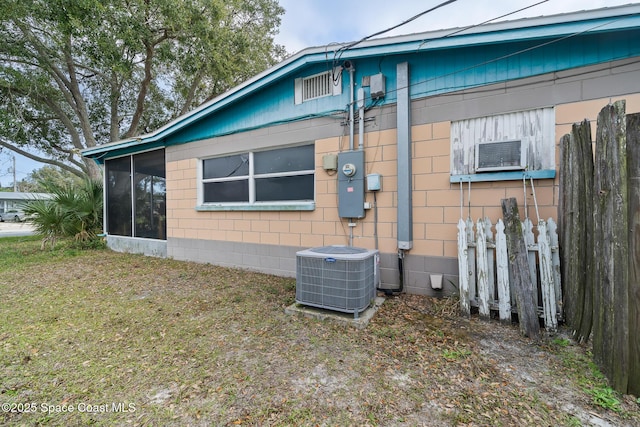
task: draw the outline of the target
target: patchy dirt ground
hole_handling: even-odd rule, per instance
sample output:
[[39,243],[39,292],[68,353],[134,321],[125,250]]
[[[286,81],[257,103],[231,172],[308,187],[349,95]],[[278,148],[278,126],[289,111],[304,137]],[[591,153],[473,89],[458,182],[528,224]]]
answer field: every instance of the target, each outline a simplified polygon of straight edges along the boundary
[[335,323],[285,314],[284,308],[294,301],[295,280],[211,266],[101,251],[82,251],[66,248],[42,253],[36,240],[5,245],[0,238],[0,291],[3,297],[0,312],[0,424],[23,425],[174,425],[445,426],[547,425],[640,426],[639,406],[635,397],[612,394],[593,365],[585,348],[573,344],[561,333],[537,345],[519,335],[517,327],[458,317],[456,301],[404,295],[387,299],[366,329],[358,330]]

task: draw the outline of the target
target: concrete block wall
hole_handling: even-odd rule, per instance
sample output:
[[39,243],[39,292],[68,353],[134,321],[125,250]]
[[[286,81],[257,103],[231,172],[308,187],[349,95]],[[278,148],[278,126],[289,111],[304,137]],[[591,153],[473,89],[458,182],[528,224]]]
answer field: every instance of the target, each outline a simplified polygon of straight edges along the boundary
[[[338,217],[337,202],[337,176],[322,169],[322,155],[341,152],[348,147],[348,130],[324,118],[308,121],[204,141],[167,148],[167,254],[172,257],[246,268],[287,276],[295,276],[295,251],[305,248],[350,243],[348,222]],[[556,169],[559,161],[559,139],[570,130],[572,123],[588,118],[592,120],[595,134],[595,120],[600,109],[609,102],[621,98],[627,99],[627,112],[640,112],[640,94],[625,85],[628,95],[618,95],[614,98],[583,99],[585,95],[576,89],[575,84],[594,77],[604,93],[608,82],[620,78],[617,66],[627,74],[639,76],[640,66],[627,63],[603,65],[553,79],[537,78],[529,80],[539,96],[529,99],[521,96],[531,89],[524,83],[510,89],[506,83],[494,90],[473,91],[412,102],[413,206],[413,247],[405,257],[405,290],[412,293],[431,294],[429,274],[444,274],[445,292],[454,292],[457,281],[457,223],[461,215],[460,184],[450,182],[450,121],[504,112],[505,99],[513,109],[537,108],[550,105],[548,100],[565,101],[555,103],[556,121]],[[197,171],[199,159],[228,152],[234,146],[244,150],[307,141],[315,141],[316,171],[316,207],[314,211],[197,211]],[[381,253],[381,278],[386,287],[395,287],[398,283],[396,234],[397,184],[395,105],[369,111],[364,143],[367,174],[376,172],[382,175],[382,191],[376,194],[378,210],[378,246]],[[517,199],[522,215],[526,214],[536,222],[536,213],[530,181],[524,191],[522,181],[472,182],[470,194],[468,185],[464,183],[462,216],[474,219],[489,217],[493,222],[502,217],[500,201],[511,196]],[[534,181],[538,210],[542,218],[557,218],[558,178]],[[370,209],[353,230],[354,246],[374,248],[374,213]],[[373,203],[373,193],[366,193],[366,201]],[[594,88],[589,88],[590,95],[600,93]],[[554,94],[545,99],[541,93]],[[451,117],[442,117],[449,110]]]

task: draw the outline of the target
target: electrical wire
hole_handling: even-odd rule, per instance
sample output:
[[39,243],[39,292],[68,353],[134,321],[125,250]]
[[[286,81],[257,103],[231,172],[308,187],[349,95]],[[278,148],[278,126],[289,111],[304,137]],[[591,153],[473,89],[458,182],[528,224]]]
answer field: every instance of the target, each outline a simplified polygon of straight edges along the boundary
[[508,13],[499,16],[482,22],[477,24],[475,24],[456,30],[440,38],[431,40],[425,40],[421,43],[420,48],[429,41],[432,41],[447,38],[460,33],[489,23],[509,16],[539,5],[547,2],[550,0],[543,0],[536,3],[530,5]]
[[404,21],[386,29],[377,32],[368,36],[364,37],[359,40],[349,43],[343,46],[334,52],[334,62],[339,61],[341,57],[344,52],[361,43],[369,39],[383,34],[398,28],[440,8],[455,2],[458,0],[447,0],[431,8],[419,13]]
[[[335,71],[339,62],[346,51],[363,42],[369,39],[396,29],[413,21],[418,18],[438,9],[454,2],[458,0],[448,0],[418,14],[398,24],[355,41],[342,46],[338,49],[334,51],[334,57],[332,63],[332,78],[335,84],[337,81]],[[420,44],[419,49],[428,42],[432,42],[438,40],[443,39],[468,30],[520,12],[547,2],[550,0],[543,0],[530,5],[476,24],[471,25],[454,31],[444,36],[435,39],[425,40]],[[325,58],[328,58],[328,47],[337,43],[331,43],[325,47]]]
[[[334,55],[332,65],[332,70],[336,70],[337,66],[341,59],[344,52],[365,41],[371,38],[381,35],[398,28],[442,7],[456,2],[458,0],[447,0],[410,18],[400,23],[362,38],[358,40],[342,46],[334,52]],[[334,83],[336,80],[335,74],[333,75]]]
[[[588,28],[584,30],[575,32],[558,38],[541,43],[504,55],[465,67],[449,72],[410,84],[404,87],[399,87],[387,91],[387,94],[391,94],[400,90],[426,84],[431,82],[458,74],[467,71],[507,59],[516,56],[575,37],[585,34],[597,29],[623,20],[630,17],[622,17],[599,24]],[[457,90],[468,89],[471,87],[465,86],[452,86],[454,87],[440,88],[420,93],[427,96],[431,93],[444,90]],[[489,84],[496,84],[508,81],[510,79],[503,79]],[[429,41],[434,41],[442,39],[450,35],[446,35]]]
[[[451,75],[466,71],[506,59],[529,52],[533,50],[563,41],[591,31],[598,28],[617,22],[625,18],[621,18],[591,27],[585,30],[577,32],[533,46],[489,60],[460,69],[455,71],[431,78],[421,82],[409,85],[409,87],[419,84],[428,82],[440,78],[451,76]],[[396,91],[402,89],[397,87]]]

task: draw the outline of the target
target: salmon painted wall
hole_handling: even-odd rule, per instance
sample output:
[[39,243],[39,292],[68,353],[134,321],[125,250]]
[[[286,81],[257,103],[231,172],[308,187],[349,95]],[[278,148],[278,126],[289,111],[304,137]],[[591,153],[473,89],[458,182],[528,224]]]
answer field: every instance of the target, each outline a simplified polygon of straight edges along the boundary
[[[338,217],[337,204],[337,177],[322,169],[322,155],[336,153],[349,144],[345,136],[315,140],[316,154],[316,210],[309,212],[259,212],[253,211],[201,212],[194,209],[197,203],[197,176],[198,158],[167,162],[167,222],[169,238],[185,238],[299,247],[313,247],[336,244],[349,244],[349,228],[347,222]],[[414,248],[409,252],[413,255],[437,257],[456,257],[456,224],[461,215],[460,200],[460,185],[449,182],[450,170],[450,121],[412,126]],[[382,177],[382,190],[377,194],[378,216],[377,228],[379,248],[382,253],[396,253],[397,164],[396,135],[395,129],[377,131],[373,129],[365,134],[366,173],[380,173]],[[536,214],[531,186],[528,181],[525,195],[522,181],[472,182],[470,194],[468,184],[463,184],[463,202],[462,215],[466,218],[469,214],[474,221],[481,217],[488,217],[494,222],[502,216],[500,204],[502,198],[516,197],[523,216],[525,197],[528,216],[536,222]],[[597,115],[601,108],[611,101],[626,99],[628,113],[640,112],[640,94],[556,105],[556,170],[559,162],[559,139],[571,130],[571,125],[586,118],[592,121],[594,137]],[[534,181],[539,214],[542,218],[557,217],[558,193],[558,178]],[[353,231],[355,246],[374,248],[374,211],[368,210],[364,219],[358,222]],[[366,193],[366,200],[373,204],[373,193]]]

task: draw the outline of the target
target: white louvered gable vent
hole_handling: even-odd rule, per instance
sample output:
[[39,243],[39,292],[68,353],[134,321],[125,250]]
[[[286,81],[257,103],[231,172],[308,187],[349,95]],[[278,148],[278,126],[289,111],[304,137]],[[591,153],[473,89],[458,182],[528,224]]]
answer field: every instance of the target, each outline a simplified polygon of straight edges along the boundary
[[330,95],[332,92],[332,81],[330,73],[324,73],[315,76],[303,79],[303,101],[321,97]]
[[503,141],[481,142],[477,144],[475,152],[475,168],[476,172],[491,171],[514,170],[522,170],[526,168],[527,160],[527,147],[522,140],[511,140],[507,141]]
[[328,96],[337,95],[342,94],[341,68],[338,68],[335,73],[328,71],[311,76],[302,78],[297,78],[295,81],[295,104],[299,104],[303,102]]

